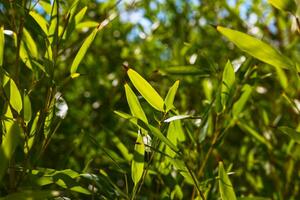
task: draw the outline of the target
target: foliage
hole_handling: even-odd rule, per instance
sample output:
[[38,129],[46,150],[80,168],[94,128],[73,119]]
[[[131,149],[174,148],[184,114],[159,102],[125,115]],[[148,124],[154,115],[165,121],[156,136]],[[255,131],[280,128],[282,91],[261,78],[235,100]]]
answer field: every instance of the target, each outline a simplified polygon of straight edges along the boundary
[[272,199],[276,200],[300,198],[299,166],[300,102],[299,12],[300,2],[292,0],[247,1],[241,0],[227,0],[211,1],[205,0],[117,1],[113,0],[101,1],[18,0],[0,2],[0,134],[0,199],[223,199]]

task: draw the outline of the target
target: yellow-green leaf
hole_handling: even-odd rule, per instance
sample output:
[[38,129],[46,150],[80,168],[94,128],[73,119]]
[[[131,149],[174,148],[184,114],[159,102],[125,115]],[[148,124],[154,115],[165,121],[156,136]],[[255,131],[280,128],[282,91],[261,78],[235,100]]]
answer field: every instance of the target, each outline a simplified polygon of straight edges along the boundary
[[[177,146],[177,143],[185,141],[185,135],[182,127],[181,122],[180,120],[174,120],[176,121],[171,121],[168,128],[167,137],[173,144]],[[173,157],[177,154],[173,151],[167,146],[165,150],[166,154],[170,156],[171,157]]]
[[38,51],[37,46],[34,40],[30,34],[27,30],[28,29],[23,28],[23,37],[22,39],[25,45],[26,45],[26,49],[28,53],[29,52],[31,57],[37,58],[38,56]]
[[127,101],[129,105],[130,111],[131,109],[131,114],[136,117],[142,120],[146,123],[148,123],[147,117],[146,116],[140,104],[138,99],[135,94],[132,90],[128,84],[124,84],[125,90]]
[[234,190],[234,189],[228,176],[223,166],[223,163],[221,162],[219,162],[219,187],[220,195],[222,200],[236,200],[236,196]]
[[24,190],[22,191],[10,194],[4,197],[1,197],[0,200],[39,200],[48,199],[52,197],[52,198],[57,196],[61,195],[59,191],[41,190]]
[[20,113],[23,107],[21,95],[18,88],[13,80],[14,79],[10,79],[10,94],[9,98],[10,104],[13,108],[15,110],[19,113]]
[[247,34],[234,30],[220,26],[217,26],[217,30],[222,34],[225,36],[238,47],[243,51],[260,60],[275,67],[283,68],[293,70],[295,69],[295,67],[291,60],[290,60],[279,52],[279,51],[274,48],[268,44]]
[[235,74],[234,69],[230,61],[228,61],[224,69],[223,74],[222,80],[221,95],[221,101],[223,108],[223,110],[226,106],[228,100],[232,92],[233,86],[235,82]]
[[0,183],[2,179],[8,166],[8,164],[10,160],[13,155],[16,148],[19,143],[21,135],[21,130],[18,123],[12,119],[13,115],[11,111],[9,106],[7,106],[7,109],[5,114],[4,115],[7,119],[3,121],[3,125],[5,132],[3,138],[2,137],[2,142],[0,146]]
[[278,9],[282,11],[288,11],[292,13],[294,13],[297,7],[294,0],[268,0],[269,3]]
[[134,86],[145,99],[152,107],[160,111],[164,112],[164,102],[162,98],[161,97],[151,85],[140,75],[135,71],[133,69],[129,69],[128,68],[127,73],[130,79]]
[[30,11],[29,13],[38,24],[45,34],[46,35],[48,35],[48,24],[46,20],[39,14],[33,11]]
[[232,112],[235,117],[238,117],[239,113],[240,114],[249,98],[250,98],[250,96],[252,92],[252,87],[249,85],[247,84],[243,86],[242,90],[242,94],[240,98],[234,103],[233,107]]
[[0,26],[0,68],[3,64],[3,56],[4,48],[5,40],[4,31],[4,27],[2,26]]
[[174,100],[179,84],[179,80],[177,80],[169,90],[165,99],[166,111],[167,112],[173,108],[174,106],[173,104]]
[[143,141],[142,135],[140,134],[138,134],[138,135],[135,146],[134,151],[134,157],[132,162],[131,171],[132,179],[135,185],[137,185],[141,178],[144,170],[144,159],[145,147]]
[[97,28],[95,28],[92,32],[85,40],[79,50],[75,57],[71,66],[71,71],[70,69],[71,74],[75,73],[76,72],[79,65],[85,55],[87,51],[94,39],[99,29]]

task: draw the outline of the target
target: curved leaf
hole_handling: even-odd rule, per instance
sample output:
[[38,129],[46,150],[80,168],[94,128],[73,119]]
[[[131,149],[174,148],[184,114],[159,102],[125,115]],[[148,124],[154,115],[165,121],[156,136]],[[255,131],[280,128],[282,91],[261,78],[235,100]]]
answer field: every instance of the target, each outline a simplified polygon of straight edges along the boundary
[[238,47],[243,51],[260,60],[275,67],[283,68],[293,70],[295,69],[295,67],[291,60],[290,60],[279,52],[279,51],[272,47],[266,43],[247,34],[234,30],[220,26],[217,26],[217,30],[222,34],[225,36]]
[[297,5],[296,5],[294,0],[268,0],[269,3],[278,9],[282,11],[290,11],[288,12],[294,13],[296,11]]
[[95,28],[92,32],[85,40],[79,50],[74,59],[70,70],[71,74],[75,73],[76,72],[79,65],[85,55],[87,51],[94,39],[99,29],[97,28]]
[[161,97],[151,85],[140,75],[135,71],[133,69],[129,69],[128,68],[127,73],[130,79],[134,86],[145,99],[152,107],[160,111],[164,112],[164,102],[162,98]]
[[234,69],[229,59],[224,69],[223,74],[222,80],[221,95],[221,101],[223,108],[223,110],[226,106],[228,100],[231,95],[232,89],[235,82],[235,74]]

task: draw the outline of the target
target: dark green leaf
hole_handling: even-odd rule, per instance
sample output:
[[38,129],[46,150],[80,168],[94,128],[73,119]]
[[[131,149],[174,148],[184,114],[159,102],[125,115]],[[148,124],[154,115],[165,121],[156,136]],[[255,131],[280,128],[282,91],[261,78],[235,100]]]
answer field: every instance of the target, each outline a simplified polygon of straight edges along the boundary
[[219,171],[218,176],[219,174],[219,187],[220,195],[222,200],[236,200],[236,196],[234,190],[234,189],[228,176],[227,173],[224,168],[222,162],[219,162]]

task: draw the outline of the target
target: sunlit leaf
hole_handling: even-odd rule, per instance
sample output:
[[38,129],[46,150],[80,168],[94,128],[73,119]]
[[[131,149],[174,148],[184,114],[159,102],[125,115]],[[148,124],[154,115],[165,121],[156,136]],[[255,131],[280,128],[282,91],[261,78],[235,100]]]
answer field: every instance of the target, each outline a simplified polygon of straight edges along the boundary
[[5,40],[4,31],[4,27],[2,26],[0,26],[0,68],[3,64],[3,56],[4,48]]
[[99,24],[98,22],[92,21],[85,21],[80,23],[79,22],[76,26],[76,29],[91,28],[97,27]]
[[246,103],[250,97],[251,94],[253,89],[252,88],[250,85],[247,84],[243,86],[242,90],[242,94],[238,100],[234,103],[233,107],[232,112],[234,116],[238,117],[238,116],[242,111],[243,110]]
[[203,75],[208,76],[209,74],[207,69],[204,69],[198,66],[190,65],[186,65],[188,66],[171,66],[167,68],[163,69],[160,70],[164,73],[175,75]]
[[128,68],[127,73],[131,81],[135,87],[150,105],[154,108],[158,110],[163,112],[164,110],[164,102],[162,98],[161,97],[151,85],[140,75],[135,71],[133,69],[129,69]]
[[33,11],[30,11],[29,13],[38,24],[45,34],[46,35],[48,35],[48,24],[46,20],[39,14]]
[[[179,120],[175,121],[170,122],[167,133],[167,137],[173,144],[177,146],[178,142],[182,142],[185,141],[185,134],[181,124],[181,121]],[[166,154],[172,157],[173,157],[177,154],[167,146],[165,150]]]
[[284,11],[288,11],[292,13],[294,13],[296,11],[297,5],[296,5],[294,0],[268,0],[269,3],[278,9]]
[[166,97],[165,98],[165,102],[164,100],[166,107],[166,112],[167,112],[175,106],[173,104],[174,100],[179,84],[179,80],[177,80],[169,90]]
[[222,200],[236,200],[236,196],[234,190],[234,189],[228,176],[227,173],[224,168],[222,162],[219,162],[219,168],[218,172],[219,178],[219,187],[220,195]]
[[300,143],[300,132],[296,131],[297,130],[286,126],[280,126],[278,129],[283,133],[289,136],[294,140],[299,143]]
[[148,123],[147,117],[146,116],[138,100],[138,99],[135,94],[132,90],[128,84],[124,84],[125,90],[127,101],[129,105],[130,111],[131,109],[131,114],[136,117],[142,120],[146,123]]
[[232,93],[233,86],[235,82],[235,74],[234,69],[230,61],[228,61],[224,69],[222,79],[221,96],[221,100],[223,108],[223,109],[226,107],[227,101]]
[[76,25],[81,21],[85,14],[87,10],[87,6],[86,6],[80,10],[75,16],[75,23]]
[[175,115],[177,116],[173,116],[163,121],[166,123],[167,123],[178,120],[190,118],[193,116],[190,115]]
[[54,0],[52,1],[51,12],[50,23],[48,33],[49,33],[48,35],[50,44],[52,44],[54,42],[55,44],[58,38],[58,7],[58,0]]
[[24,44],[25,46],[26,44],[26,48],[27,52],[29,52],[31,57],[33,57],[37,58],[38,56],[38,51],[37,46],[34,40],[30,34],[27,30],[28,29],[23,28],[23,39],[22,37]]
[[277,50],[266,43],[247,34],[234,30],[220,26],[217,26],[217,30],[222,34],[225,36],[238,47],[242,50],[254,57],[262,61],[275,67],[283,68],[292,70],[296,68],[295,67],[293,63],[288,58],[283,55]]
[[17,122],[13,120],[13,115],[11,111],[9,106],[7,106],[7,109],[5,114],[4,115],[7,119],[8,120],[4,120],[3,125],[4,131],[5,129],[5,134],[2,139],[2,142],[0,148],[0,163],[1,161],[0,168],[0,183],[2,179],[8,166],[8,164],[14,153],[14,152],[20,141],[21,133],[21,129]]
[[94,39],[99,29],[97,28],[95,28],[92,32],[85,40],[79,50],[74,59],[70,70],[71,74],[75,73],[76,72],[78,67],[81,62],[87,51]]
[[141,178],[144,170],[144,160],[145,148],[141,134],[138,134],[134,150],[134,155],[131,168],[131,173],[132,179],[135,185],[137,185]]
[[23,107],[21,95],[18,88],[13,80],[14,79],[10,79],[10,96],[9,101],[10,99],[10,104],[13,108],[15,110],[19,113],[20,113]]

